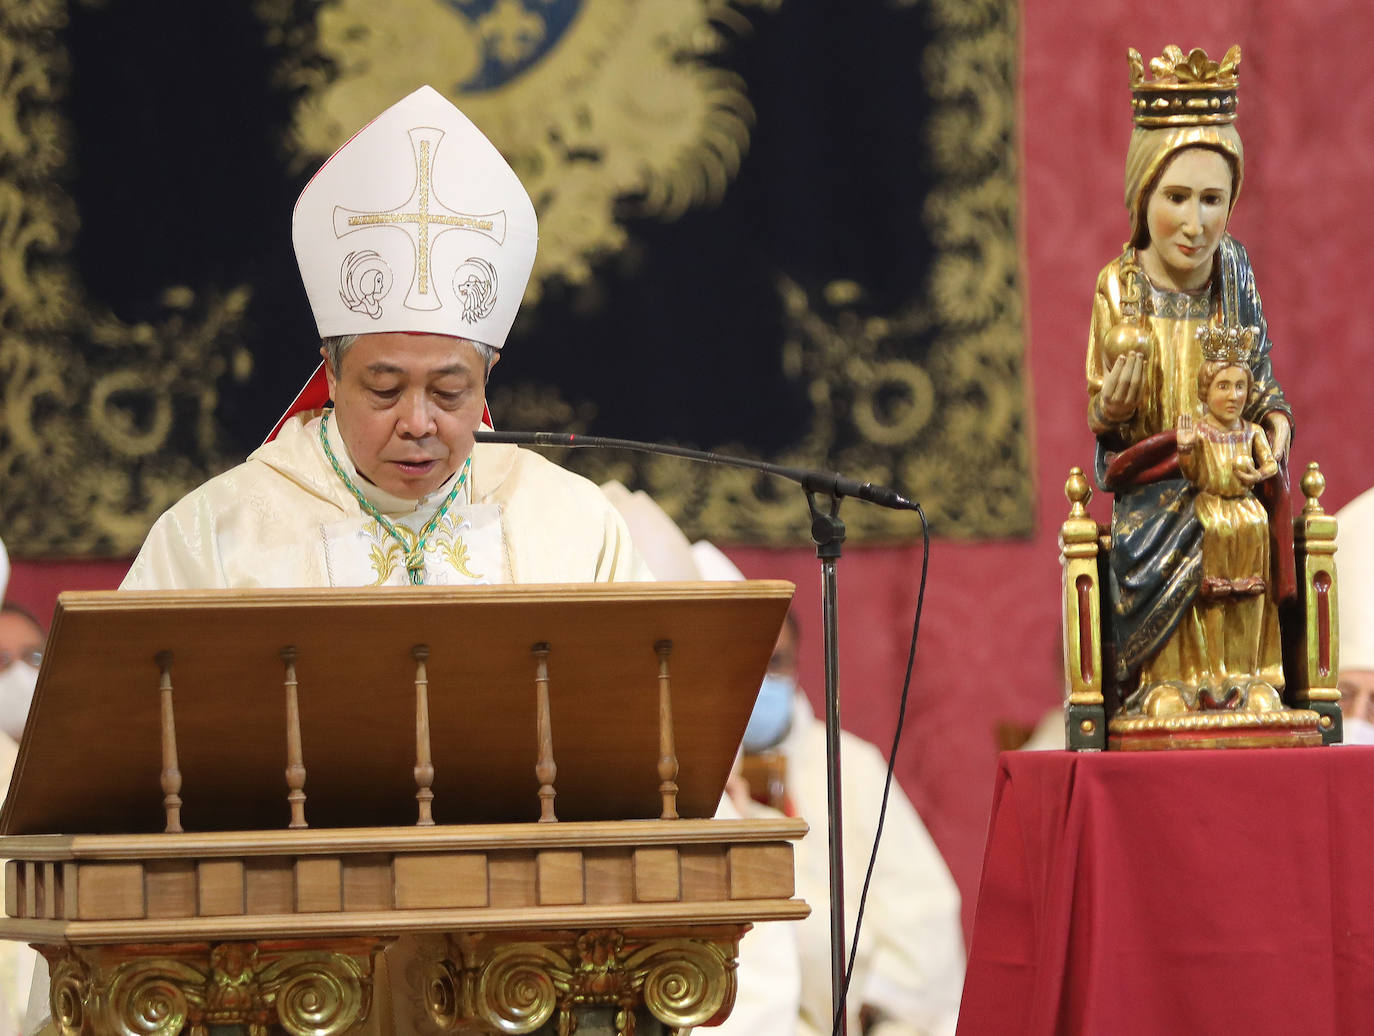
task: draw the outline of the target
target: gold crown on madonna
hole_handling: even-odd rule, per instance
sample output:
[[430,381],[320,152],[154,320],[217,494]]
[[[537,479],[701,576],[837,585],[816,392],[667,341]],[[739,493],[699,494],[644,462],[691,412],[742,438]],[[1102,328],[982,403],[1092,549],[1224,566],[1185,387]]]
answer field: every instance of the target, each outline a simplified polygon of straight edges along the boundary
[[1232,46],[1220,62],[1210,60],[1203,49],[1195,48],[1186,55],[1175,45],[1168,45],[1161,56],[1151,60],[1149,70],[1153,78],[1146,80],[1143,60],[1139,52],[1132,48],[1128,50],[1134,124],[1148,128],[1170,126],[1232,123],[1236,117],[1238,86],[1238,67],[1242,58],[1239,45]]
[[1218,361],[1239,365],[1248,365],[1253,355],[1254,347],[1259,335],[1259,327],[1222,326],[1218,327],[1207,325],[1199,329],[1197,337],[1204,361]]

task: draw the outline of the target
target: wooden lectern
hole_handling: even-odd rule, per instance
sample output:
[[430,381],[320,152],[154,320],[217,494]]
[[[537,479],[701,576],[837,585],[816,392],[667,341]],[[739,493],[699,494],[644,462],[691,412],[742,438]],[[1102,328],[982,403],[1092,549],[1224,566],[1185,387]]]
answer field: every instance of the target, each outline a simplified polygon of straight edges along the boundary
[[8,899],[0,937],[32,942],[50,962],[52,1016],[63,1034],[348,1033],[573,1031],[579,1011],[600,1010],[616,1033],[634,1033],[637,1015],[677,1032],[724,1019],[733,1007],[737,942],[754,921],[803,918],[809,909],[793,896],[792,844],[805,822],[711,820],[793,590],[787,582],[734,583],[62,594],[0,827]]

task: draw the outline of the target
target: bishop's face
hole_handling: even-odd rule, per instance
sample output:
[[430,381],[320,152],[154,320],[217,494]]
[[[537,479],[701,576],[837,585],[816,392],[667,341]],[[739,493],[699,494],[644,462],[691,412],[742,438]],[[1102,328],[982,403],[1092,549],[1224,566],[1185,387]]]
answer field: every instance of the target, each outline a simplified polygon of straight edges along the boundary
[[1206,284],[1211,274],[1213,259],[1228,220],[1232,189],[1232,169],[1220,152],[1208,148],[1190,147],[1178,152],[1165,167],[1147,202],[1146,219],[1150,242],[1140,256],[1145,271],[1158,288],[1176,291],[1194,290]]
[[431,334],[380,333],[361,335],[344,353],[338,373],[325,364],[330,392],[335,404],[334,420],[359,473],[380,488],[403,499],[417,500],[444,484],[471,453],[484,408],[486,369],[479,351],[465,339]]

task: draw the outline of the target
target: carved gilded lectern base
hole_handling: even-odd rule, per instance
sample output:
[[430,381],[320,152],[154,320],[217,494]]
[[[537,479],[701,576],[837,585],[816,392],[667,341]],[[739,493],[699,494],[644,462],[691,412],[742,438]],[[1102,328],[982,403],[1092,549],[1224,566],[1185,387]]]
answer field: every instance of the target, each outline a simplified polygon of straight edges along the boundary
[[[421,939],[417,954],[401,965],[404,976],[390,975],[390,989],[374,989],[374,979],[385,984],[387,969],[378,966],[386,939],[306,940],[175,944],[115,944],[90,947],[42,947],[51,971],[49,1008],[61,1036],[206,1036],[224,1026],[254,1036],[283,1032],[293,1036],[340,1036],[348,1032],[391,1031],[379,1019],[364,1028],[372,1010],[390,1014],[397,1029],[417,1033],[584,1034],[678,1033],[726,1017],[734,1003],[737,946],[749,924],[645,929],[608,928],[562,931],[472,932]],[[388,999],[401,995],[405,1003],[393,1006]]]
[[255,1036],[414,1033],[592,1033],[589,1009],[605,1014],[607,1034],[635,1036],[637,1017],[671,1033],[726,1018],[734,1005],[738,941],[755,921],[804,918],[809,909],[794,898],[792,842],[807,830],[800,820],[680,820],[107,836],[11,836],[0,847],[8,853],[7,912],[0,934],[38,945],[51,964],[50,1006],[64,1036],[210,1036],[213,1025],[239,1025]]

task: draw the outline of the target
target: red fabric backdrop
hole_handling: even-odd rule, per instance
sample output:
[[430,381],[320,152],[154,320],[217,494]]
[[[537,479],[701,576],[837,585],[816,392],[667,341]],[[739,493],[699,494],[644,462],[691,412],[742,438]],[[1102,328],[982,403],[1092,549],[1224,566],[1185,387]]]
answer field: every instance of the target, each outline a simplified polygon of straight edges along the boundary
[[[1023,243],[1027,273],[1028,349],[1038,492],[1036,533],[1030,541],[972,544],[937,540],[933,547],[929,591],[907,733],[898,764],[899,777],[927,821],[964,894],[966,926],[971,923],[995,774],[997,721],[1034,722],[1059,700],[1057,527],[1067,511],[1061,488],[1070,466],[1090,463],[1091,445],[1083,417],[1083,359],[1091,294],[1099,268],[1119,249],[1128,231],[1122,200],[1122,167],[1130,127],[1125,50],[1133,45],[1149,59],[1169,44],[1204,47],[1216,58],[1235,41],[1242,45],[1240,121],[1249,164],[1231,230],[1246,244],[1255,265],[1275,345],[1274,364],[1298,415],[1294,463],[1320,460],[1330,488],[1322,501],[1334,510],[1374,480],[1369,471],[1371,391],[1365,376],[1374,364],[1374,343],[1353,333],[1365,299],[1360,281],[1368,245],[1364,205],[1374,189],[1374,85],[1363,68],[1367,40],[1374,38],[1374,8],[1328,0],[1297,2],[1156,0],[1148,5],[1093,5],[1041,0],[1023,10]],[[845,726],[882,745],[890,741],[912,618],[920,558],[918,545],[899,549],[849,549],[840,567],[842,697]],[[818,566],[810,550],[730,549],[747,576],[794,579],[803,629],[803,676],[814,696],[821,691]],[[16,563],[11,597],[46,614],[60,589],[112,587],[121,579],[126,563]],[[1109,508],[1099,499],[1093,509],[1103,519]]]

